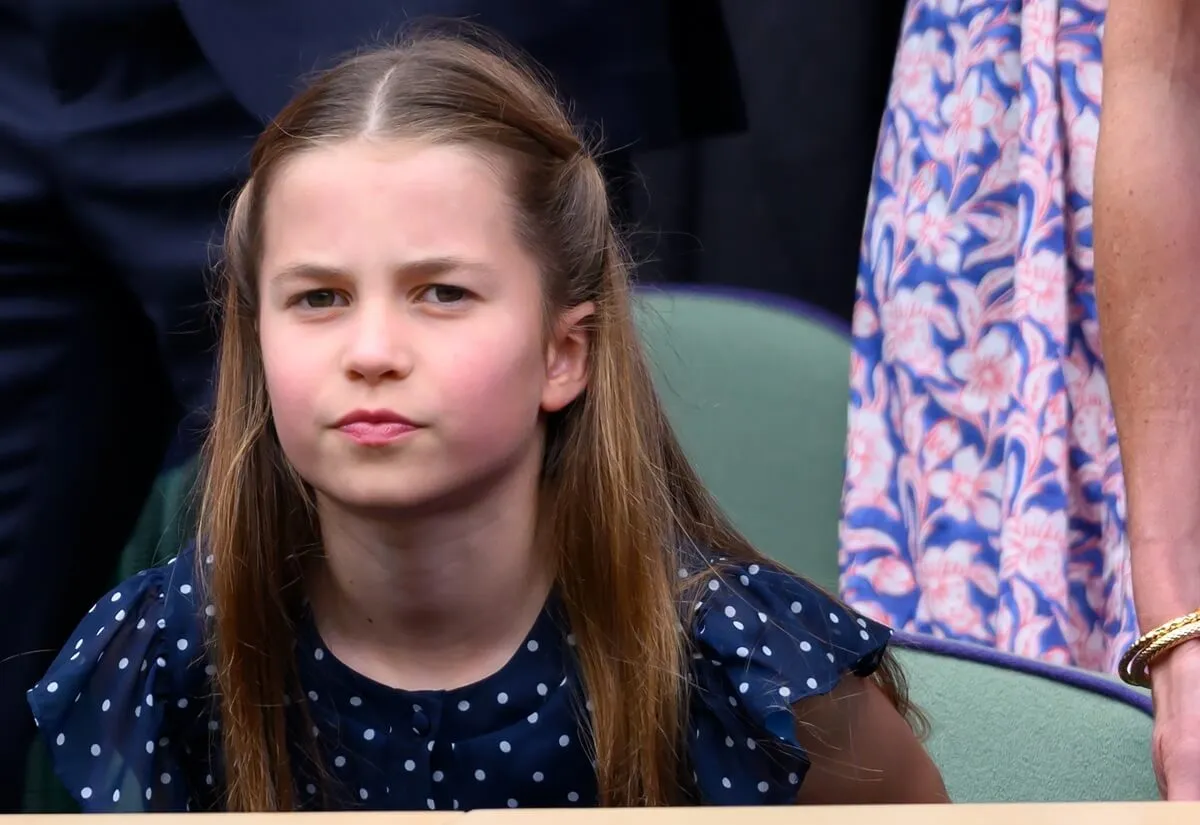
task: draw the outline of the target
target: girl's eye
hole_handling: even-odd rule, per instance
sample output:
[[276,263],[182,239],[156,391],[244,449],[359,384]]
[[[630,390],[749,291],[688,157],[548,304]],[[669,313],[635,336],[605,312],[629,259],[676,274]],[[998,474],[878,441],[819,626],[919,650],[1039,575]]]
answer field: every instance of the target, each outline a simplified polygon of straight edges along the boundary
[[298,302],[307,308],[314,309],[323,309],[336,307],[340,297],[335,290],[322,289],[320,290],[311,290],[304,293],[300,296]]
[[426,288],[421,297],[435,304],[449,305],[463,302],[468,296],[468,292],[463,288],[446,284],[435,284]]

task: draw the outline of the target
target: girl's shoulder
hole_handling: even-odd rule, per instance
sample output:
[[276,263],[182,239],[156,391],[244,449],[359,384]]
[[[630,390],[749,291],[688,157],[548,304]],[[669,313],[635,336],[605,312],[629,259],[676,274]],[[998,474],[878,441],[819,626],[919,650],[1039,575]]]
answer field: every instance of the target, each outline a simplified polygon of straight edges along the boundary
[[198,582],[195,550],[189,546],[168,564],[138,573],[106,594],[89,610],[41,680],[27,693],[30,706],[60,778],[86,811],[182,810],[187,802],[184,776],[175,755],[183,745],[173,734],[191,730],[203,708],[209,669],[205,658],[203,629],[206,609]]
[[718,558],[706,559],[703,569],[685,572],[700,579],[686,608],[691,614],[693,698],[689,741],[695,780],[705,801],[727,804],[775,804],[793,802],[810,761],[796,735],[795,702],[831,693],[847,675],[869,676],[882,664],[892,630],[854,612],[814,584],[766,561],[740,562]]

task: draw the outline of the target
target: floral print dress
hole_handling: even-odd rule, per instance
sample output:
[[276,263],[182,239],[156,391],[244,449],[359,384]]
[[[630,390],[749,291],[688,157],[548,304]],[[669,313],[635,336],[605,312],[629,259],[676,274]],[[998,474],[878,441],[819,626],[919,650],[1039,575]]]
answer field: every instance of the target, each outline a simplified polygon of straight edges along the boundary
[[1092,198],[1101,86],[1102,0],[1036,0],[1024,3],[971,0],[909,0],[873,174],[854,314],[849,439],[840,552],[842,596],[857,610],[894,626],[985,644],[1025,656],[1109,671],[1136,632],[1129,575],[1123,480],[1098,335],[1093,273]]

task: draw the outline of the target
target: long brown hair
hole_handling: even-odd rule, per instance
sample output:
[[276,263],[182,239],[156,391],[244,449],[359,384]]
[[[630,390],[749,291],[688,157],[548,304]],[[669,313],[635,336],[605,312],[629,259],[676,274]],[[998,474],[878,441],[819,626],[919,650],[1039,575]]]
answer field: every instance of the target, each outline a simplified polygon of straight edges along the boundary
[[[588,387],[578,400],[547,422],[544,493],[559,581],[591,707],[590,731],[601,801],[606,805],[663,805],[679,800],[688,652],[680,624],[679,548],[694,546],[716,549],[731,561],[768,563],[729,525],[686,460],[660,405],[639,345],[631,308],[629,265],[613,224],[604,180],[594,157],[538,74],[490,43],[434,33],[351,58],[315,81],[269,125],[253,149],[250,179],[237,197],[227,229],[222,277],[223,318],[215,412],[204,458],[200,527],[202,544],[214,558],[205,570],[217,614],[210,629],[222,723],[227,810],[290,810],[296,803],[283,696],[298,696],[292,622],[301,598],[301,550],[318,545],[315,517],[303,483],[291,470],[273,430],[256,329],[261,229],[272,180],[286,160],[309,149],[365,135],[469,146],[500,158],[508,171],[521,234],[543,266],[548,313],[593,301]],[[889,660],[877,678],[903,711],[906,707],[903,682]]]

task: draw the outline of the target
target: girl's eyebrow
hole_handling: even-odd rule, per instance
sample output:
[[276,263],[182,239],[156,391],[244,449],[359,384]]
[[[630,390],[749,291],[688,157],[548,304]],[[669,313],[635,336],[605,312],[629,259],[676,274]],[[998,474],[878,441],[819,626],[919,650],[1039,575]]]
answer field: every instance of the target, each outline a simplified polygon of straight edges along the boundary
[[[455,256],[438,256],[404,262],[395,267],[394,271],[397,275],[408,276],[435,277],[449,272],[467,270],[489,273],[494,272],[493,268],[484,263]],[[351,277],[349,272],[338,267],[306,262],[298,262],[285,265],[269,277],[271,283],[288,280],[316,280],[345,279]]]

